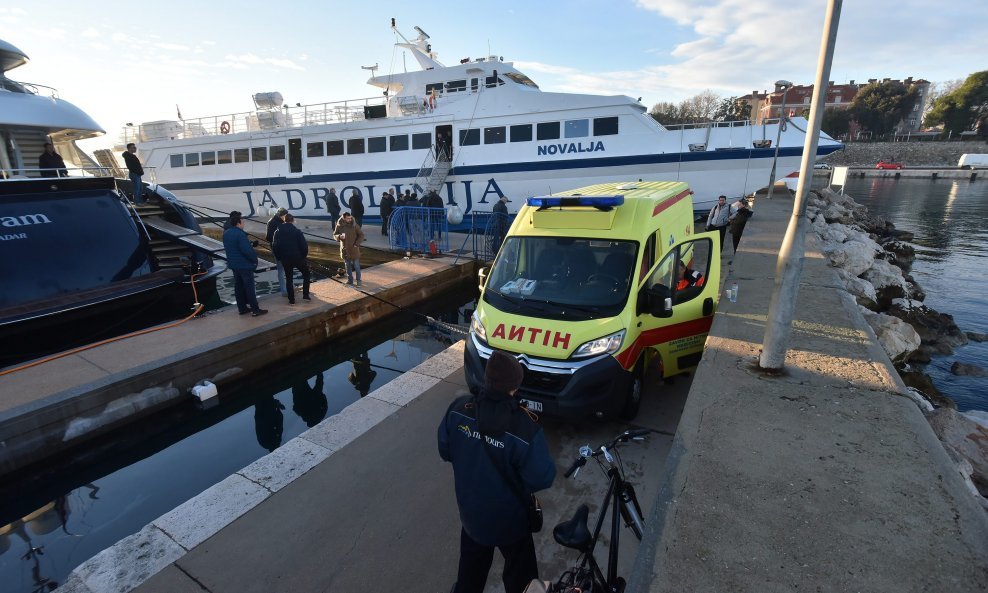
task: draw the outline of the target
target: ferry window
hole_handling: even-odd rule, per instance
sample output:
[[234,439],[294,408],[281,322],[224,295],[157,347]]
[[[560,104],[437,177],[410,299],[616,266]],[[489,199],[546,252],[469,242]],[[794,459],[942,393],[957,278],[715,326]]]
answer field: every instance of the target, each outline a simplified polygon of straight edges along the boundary
[[267,147],[251,147],[251,160],[256,162],[257,161],[267,161]]
[[472,91],[476,91],[478,89],[479,85],[479,79],[477,78],[471,78],[470,81],[470,86]]
[[170,156],[170,167],[175,168],[184,167],[184,154],[174,154]]
[[515,82],[529,87],[538,88],[538,86],[529,78],[525,75],[520,73],[513,72],[504,73],[506,77]]
[[206,165],[214,165],[216,162],[216,153],[213,151],[201,152],[201,164],[205,166]]
[[232,150],[221,150],[217,152],[217,164],[228,164],[232,162]]
[[459,143],[461,146],[476,145],[480,145],[480,130],[476,128],[472,129],[459,130]]
[[545,122],[537,124],[537,140],[548,140],[560,138],[560,122]]
[[387,148],[387,138],[383,136],[379,137],[374,137],[368,138],[367,143],[367,148],[369,153],[373,153],[386,152]]
[[289,138],[288,143],[289,171],[293,173],[298,173],[302,171],[302,142],[301,138]]
[[416,150],[421,149],[431,149],[432,141],[431,133],[418,133],[412,135],[412,148]]
[[503,125],[499,127],[489,127],[484,129],[484,144],[496,144],[505,143],[506,139],[506,129]]
[[578,120],[569,120],[565,122],[565,138],[572,138],[585,137],[589,135],[589,120],[585,119]]
[[361,154],[365,152],[365,142],[363,138],[355,138],[353,139],[348,139],[346,142],[347,150],[347,154]]
[[408,150],[409,146],[409,141],[407,135],[397,135],[393,136],[390,136],[390,151],[397,151]]
[[426,95],[427,97],[434,92],[438,95],[442,94],[443,88],[443,83],[431,83],[426,85]]
[[185,167],[198,166],[199,164],[199,153],[186,153],[185,156]]
[[514,125],[510,127],[510,142],[523,142],[532,140],[532,124],[524,124],[522,125]]
[[269,147],[269,160],[284,160],[286,156],[286,151],[284,145],[278,145]]
[[505,84],[502,80],[495,75],[491,76],[487,76],[485,80],[485,85],[487,88],[491,88]]
[[307,145],[307,158],[324,157],[324,152],[325,146],[323,142],[308,142]]
[[249,149],[245,148],[240,148],[238,149],[234,149],[234,162],[236,163],[249,162]]
[[593,121],[593,136],[615,135],[618,134],[619,127],[618,124],[618,117],[608,117],[604,118],[595,118]]
[[344,144],[342,140],[334,140],[326,142],[326,152],[327,156],[338,156],[344,154]]
[[446,92],[457,92],[466,90],[466,80],[456,80],[445,83]]

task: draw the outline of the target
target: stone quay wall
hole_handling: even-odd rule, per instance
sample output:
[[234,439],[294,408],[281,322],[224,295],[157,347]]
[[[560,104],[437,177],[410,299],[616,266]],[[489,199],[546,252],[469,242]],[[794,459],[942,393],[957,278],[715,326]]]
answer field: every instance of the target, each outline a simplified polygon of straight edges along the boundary
[[902,163],[907,167],[956,167],[961,154],[980,153],[988,153],[988,142],[980,141],[917,141],[913,142],[855,142],[846,144],[844,149],[827,156],[823,161],[834,166],[873,167],[880,160],[895,160]]

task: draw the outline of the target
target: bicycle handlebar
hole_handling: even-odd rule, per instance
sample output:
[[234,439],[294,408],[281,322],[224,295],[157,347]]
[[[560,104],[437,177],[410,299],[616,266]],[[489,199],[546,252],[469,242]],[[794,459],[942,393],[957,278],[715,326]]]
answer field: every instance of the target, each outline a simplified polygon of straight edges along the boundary
[[566,478],[574,477],[585,464],[589,458],[606,455],[606,450],[615,448],[618,444],[627,442],[631,440],[643,440],[648,434],[656,431],[652,429],[638,429],[636,430],[628,430],[615,437],[611,442],[599,446],[595,449],[591,449],[589,446],[585,445],[580,448],[580,456],[574,461],[565,474]]

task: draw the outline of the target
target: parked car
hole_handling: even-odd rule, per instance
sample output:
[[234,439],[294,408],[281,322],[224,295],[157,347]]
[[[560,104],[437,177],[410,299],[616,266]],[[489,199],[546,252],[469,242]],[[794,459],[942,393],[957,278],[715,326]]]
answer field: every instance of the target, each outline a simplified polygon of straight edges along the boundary
[[892,160],[887,161],[885,160],[880,160],[877,164],[875,168],[877,169],[892,170],[900,170],[904,168],[904,167],[901,163],[895,162]]
[[815,164],[814,164],[813,168],[817,170],[831,170],[832,166],[826,163],[817,163]]

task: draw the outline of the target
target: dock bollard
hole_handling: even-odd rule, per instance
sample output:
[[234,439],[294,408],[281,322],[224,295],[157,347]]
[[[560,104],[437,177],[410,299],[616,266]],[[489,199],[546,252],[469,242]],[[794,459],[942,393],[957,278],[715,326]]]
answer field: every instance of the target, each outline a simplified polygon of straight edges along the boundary
[[216,396],[218,392],[216,385],[208,381],[202,381],[201,383],[196,385],[191,388],[191,394],[201,402]]

